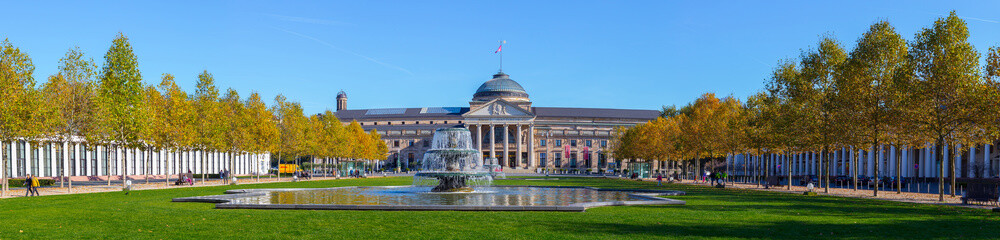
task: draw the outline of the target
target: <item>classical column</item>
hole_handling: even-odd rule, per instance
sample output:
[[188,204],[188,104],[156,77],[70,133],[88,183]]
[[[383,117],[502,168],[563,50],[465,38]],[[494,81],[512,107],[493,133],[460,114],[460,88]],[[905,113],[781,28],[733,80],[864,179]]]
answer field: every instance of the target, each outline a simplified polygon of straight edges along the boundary
[[32,155],[33,153],[32,148],[30,142],[26,141],[24,143],[24,152],[25,152],[24,156],[25,162],[24,160],[25,166],[25,176],[28,174],[33,174],[31,175],[38,176],[37,172],[33,172],[32,169],[32,165],[34,164],[32,161]]
[[510,167],[515,167],[510,165],[509,152],[509,129],[507,124],[503,124],[503,153],[504,161],[503,165]]
[[475,125],[477,131],[476,132],[476,147],[481,155],[482,153],[482,125]]
[[[18,158],[16,152],[17,154],[17,140],[14,140],[9,142],[8,148],[6,148],[9,152],[10,169],[10,170],[7,171],[10,173],[7,178],[16,177],[20,177],[18,173]],[[0,142],[1,145],[3,143],[1,142]]]
[[[493,160],[496,160],[496,156],[495,137],[495,131],[496,127],[495,125],[491,123],[490,126],[490,155]],[[498,164],[500,163],[496,163],[494,164]]]
[[983,157],[984,165],[983,176],[984,178],[988,178],[992,177],[992,173],[991,160],[989,155],[991,146],[988,144],[984,144],[983,149]]
[[514,166],[521,167],[522,165],[522,147],[521,145],[522,143],[521,139],[522,135],[521,130],[521,125],[519,124],[515,126],[517,134],[516,135],[516,154],[515,158],[516,164],[515,162]]
[[536,167],[538,166],[536,157],[537,153],[535,153],[534,148],[535,144],[534,137],[534,126],[535,125],[531,124],[528,127],[528,146],[527,144],[528,152],[528,166],[525,168]]
[[973,146],[969,146],[969,148],[966,167],[966,177],[974,177],[973,166],[975,162],[975,158],[976,152],[975,145],[971,145]]

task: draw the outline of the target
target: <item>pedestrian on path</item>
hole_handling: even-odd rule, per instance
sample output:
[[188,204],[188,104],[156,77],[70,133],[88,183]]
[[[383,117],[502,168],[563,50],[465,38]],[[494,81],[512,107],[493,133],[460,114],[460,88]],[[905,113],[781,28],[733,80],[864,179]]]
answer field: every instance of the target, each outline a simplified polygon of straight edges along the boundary
[[26,188],[26,193],[25,197],[32,196],[30,195],[32,192],[32,176],[31,174],[27,174],[27,176],[25,179],[23,184]]
[[662,175],[658,174],[656,179],[657,181],[657,186],[661,186],[662,184],[662,179],[663,181]]
[[37,189],[40,185],[39,181],[38,181],[37,177],[33,177],[33,176],[29,174],[25,184],[28,188],[27,187],[28,193],[27,192],[26,195],[30,194],[33,196],[38,196],[40,195]]

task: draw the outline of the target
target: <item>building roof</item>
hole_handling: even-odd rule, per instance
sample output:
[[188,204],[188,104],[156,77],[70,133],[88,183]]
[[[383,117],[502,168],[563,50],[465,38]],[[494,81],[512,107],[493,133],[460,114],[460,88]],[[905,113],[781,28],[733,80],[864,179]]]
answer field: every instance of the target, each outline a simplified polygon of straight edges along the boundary
[[461,119],[463,113],[468,112],[470,108],[456,107],[429,107],[427,108],[395,108],[373,109],[341,110],[336,112],[336,116],[340,119],[379,119],[402,118],[414,118]]
[[[394,108],[374,109],[342,110],[336,112],[337,117],[343,120],[384,119],[462,119],[461,115],[469,111],[469,108],[463,107],[430,107],[428,108]],[[651,110],[615,109],[593,108],[565,108],[543,107],[533,107],[532,110],[536,117],[600,118],[627,119],[635,119],[652,120],[659,116],[659,111]]]
[[483,101],[499,97],[511,97],[528,99],[528,95],[521,85],[508,77],[510,76],[502,72],[498,72],[497,74],[493,75],[493,79],[487,81],[478,88],[473,97],[474,100]]
[[660,115],[660,111],[653,110],[614,109],[592,108],[566,108],[544,107],[534,107],[533,109],[536,117],[566,117],[589,118],[607,118],[630,119],[646,119],[650,120],[655,119]]

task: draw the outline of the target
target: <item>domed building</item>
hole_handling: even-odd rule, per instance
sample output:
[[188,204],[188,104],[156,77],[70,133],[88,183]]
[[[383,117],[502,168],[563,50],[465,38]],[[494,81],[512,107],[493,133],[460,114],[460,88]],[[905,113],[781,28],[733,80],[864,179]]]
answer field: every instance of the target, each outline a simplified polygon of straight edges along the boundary
[[386,165],[403,170],[416,170],[424,152],[429,150],[433,132],[439,128],[460,126],[471,130],[476,147],[481,151],[486,162],[504,166],[506,172],[536,172],[541,170],[586,171],[596,172],[621,170],[627,168],[646,173],[656,169],[665,169],[666,165],[661,163],[634,163],[630,166],[623,166],[624,163],[609,153],[614,128],[631,126],[655,119],[659,116],[659,111],[649,110],[582,108],[533,107],[527,91],[507,74],[499,72],[479,86],[474,93],[468,107],[443,107],[364,109],[346,109],[346,94],[342,91],[337,94],[337,117],[344,122],[357,121],[367,130],[378,130],[389,147],[390,153],[385,161]]

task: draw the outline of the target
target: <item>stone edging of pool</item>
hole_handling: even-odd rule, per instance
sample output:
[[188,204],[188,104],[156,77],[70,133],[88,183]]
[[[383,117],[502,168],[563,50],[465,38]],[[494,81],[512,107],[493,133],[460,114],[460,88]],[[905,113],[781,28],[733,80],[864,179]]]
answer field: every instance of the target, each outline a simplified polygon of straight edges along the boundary
[[[608,206],[659,205],[686,205],[685,201],[664,198],[658,196],[677,196],[687,194],[682,191],[635,189],[606,189],[591,187],[552,186],[512,185],[503,185],[495,187],[525,187],[548,188],[581,188],[599,191],[623,191],[634,197],[647,199],[642,201],[618,201],[579,203],[563,206],[480,206],[458,205],[344,205],[322,204],[237,204],[231,203],[232,199],[248,197],[262,196],[272,191],[288,191],[317,190],[317,188],[250,189],[227,190],[225,195],[221,195],[175,198],[171,202],[195,202],[216,203],[216,209],[273,209],[296,210],[373,210],[396,211],[549,211],[582,212],[589,208]],[[322,189],[354,188],[360,186],[348,186],[345,187],[319,188]],[[405,186],[370,186],[374,187],[407,187]]]

